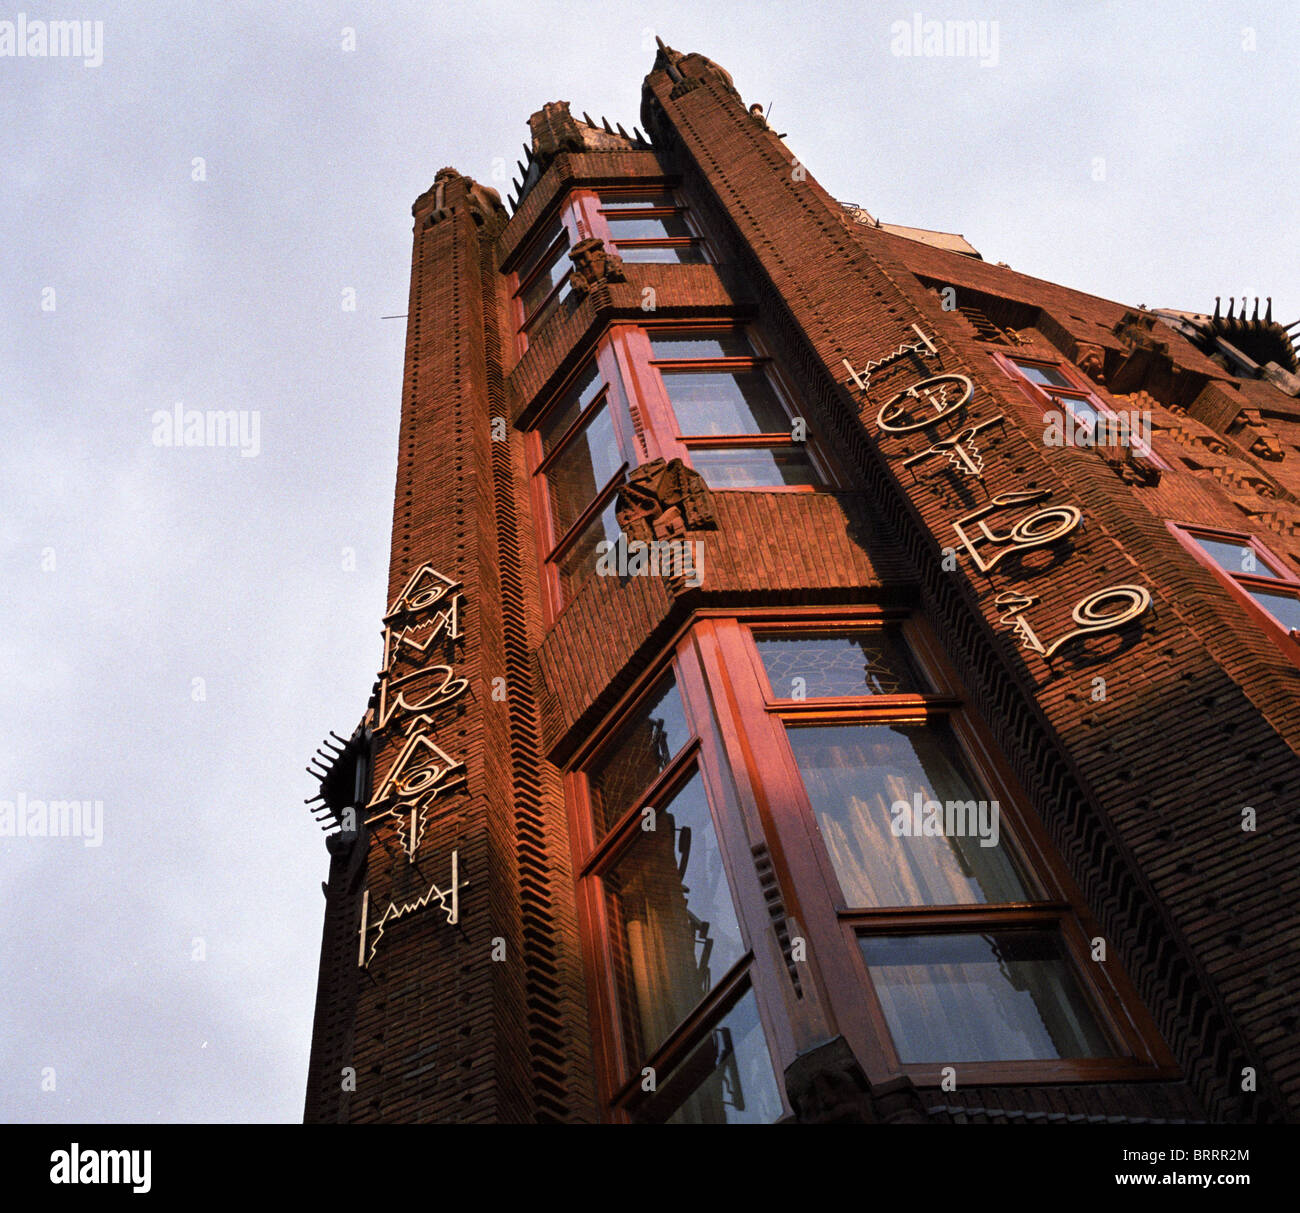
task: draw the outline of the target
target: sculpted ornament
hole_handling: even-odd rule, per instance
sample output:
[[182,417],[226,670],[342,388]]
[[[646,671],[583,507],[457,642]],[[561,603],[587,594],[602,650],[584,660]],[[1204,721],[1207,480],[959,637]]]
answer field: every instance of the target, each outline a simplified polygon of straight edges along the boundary
[[[1021,639],[1022,646],[1040,654],[1047,662],[1065,644],[1083,636],[1116,630],[1138,618],[1151,606],[1150,594],[1144,587],[1133,585],[1117,585],[1098,590],[1081,600],[1072,611],[1073,620],[1080,626],[1045,646],[1023,615],[1026,610],[1040,601],[1037,596],[1008,591],[998,595],[994,602],[1003,623],[1011,626]],[[1110,609],[1103,609],[1105,603],[1115,603]]]
[[873,373],[911,354],[921,357],[938,358],[938,353],[930,340],[920,328],[913,323],[912,328],[917,335],[918,341],[900,345],[896,350],[875,360],[869,360],[860,372],[855,370],[847,358],[841,360],[849,373],[849,379],[865,397],[869,394],[871,377]]
[[[1009,529],[995,530],[986,520],[992,515],[1015,506],[1031,505],[1047,500],[1051,495],[1050,490],[1004,492],[992,498],[985,506],[962,517],[951,525],[980,572],[987,574],[1006,556],[1050,545],[1066,537],[1082,523],[1082,512],[1074,506],[1057,506],[1034,511],[1020,517]],[[978,549],[991,545],[1004,548],[987,559]]]
[[[366,968],[374,956],[387,924],[432,905],[435,901],[443,912],[449,925],[456,925],[459,921],[459,890],[468,886],[468,882],[459,879],[458,851],[452,851],[450,859],[451,880],[447,890],[440,889],[435,882],[422,896],[408,902],[390,901],[383,914],[372,923],[369,916],[369,888],[363,892],[359,936],[358,967]],[[373,939],[367,939],[373,930]]]
[[[974,387],[971,380],[964,375],[948,374],[927,378],[896,394],[880,410],[877,417],[877,425],[882,432],[890,434],[908,433],[927,428],[949,418],[954,418],[967,407],[974,395]],[[933,412],[924,412],[928,406]]]

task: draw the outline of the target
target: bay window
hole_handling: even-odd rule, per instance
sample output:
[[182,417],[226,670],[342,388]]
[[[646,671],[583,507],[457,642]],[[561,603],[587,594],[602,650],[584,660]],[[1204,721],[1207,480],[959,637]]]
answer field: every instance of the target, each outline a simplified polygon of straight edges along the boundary
[[534,506],[545,573],[544,584],[551,612],[555,614],[594,570],[599,543],[615,540],[619,532],[615,511],[616,495],[627,468],[640,462],[636,438],[619,388],[610,351],[602,350],[579,369],[546,412],[530,436],[533,466]]
[[505,269],[511,276],[515,328],[525,349],[529,339],[570,295],[569,274],[571,267],[569,250],[580,241],[593,237],[601,239],[626,263],[700,264],[707,260],[707,244],[681,198],[668,186],[650,185],[641,190],[597,191],[590,188],[574,189],[563,199],[555,216],[547,222]]
[[514,294],[515,325],[522,334],[538,327],[569,294],[568,276],[571,267],[568,252],[573,242],[572,219],[563,215],[545,227],[535,238],[514,272],[515,287]]
[[598,341],[593,356],[541,412],[530,433],[528,450],[535,488],[534,503],[540,526],[547,618],[553,621],[594,571],[601,543],[617,541],[616,496],[628,469],[652,460],[680,458],[716,490],[809,491],[830,483],[829,466],[768,357],[761,353],[755,336],[743,328],[725,323],[688,329],[616,324]]
[[754,990],[755,957],[735,894],[722,836],[736,828],[734,804],[711,718],[698,723],[699,704],[687,704],[678,682],[700,678],[688,646],[674,658],[569,779],[580,896],[599,1034],[596,1051],[606,1103],[612,1119],[677,1123],[768,1123],[785,1115],[783,1101]]
[[808,489],[826,484],[825,464],[804,431],[807,425],[780,382],[770,359],[759,352],[750,333],[740,328],[650,329],[632,339],[633,349],[649,372],[642,377],[649,412],[656,418],[666,454],[676,455],[696,469],[712,489]]
[[[604,1101],[612,1118],[696,1123],[779,1119],[785,1112],[777,1077],[801,1050],[836,1032],[845,1036],[873,1082],[905,1072],[920,1086],[938,1085],[946,1067],[958,1067],[962,1084],[1163,1079],[1175,1074],[1168,1052],[1117,962],[1096,951],[1099,932],[1072,881],[962,698],[926,629],[899,611],[863,607],[831,618],[816,610],[705,612],[675,641],[667,665],[578,752],[568,786]],[[813,990],[826,993],[815,1009],[807,1000]]]

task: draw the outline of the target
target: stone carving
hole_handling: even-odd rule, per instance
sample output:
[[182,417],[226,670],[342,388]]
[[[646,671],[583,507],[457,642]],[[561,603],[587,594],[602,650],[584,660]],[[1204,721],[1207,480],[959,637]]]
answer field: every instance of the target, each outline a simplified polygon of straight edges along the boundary
[[923,1102],[911,1079],[904,1076],[873,1085],[866,1077],[843,1037],[838,1036],[796,1057],[785,1072],[787,1094],[797,1122],[807,1124],[854,1124],[927,1123],[928,1116]]
[[1237,439],[1256,457],[1268,461],[1281,461],[1285,455],[1284,449],[1275,432],[1265,423],[1259,410],[1251,409],[1243,409],[1240,415],[1243,431]]
[[618,494],[616,514],[620,528],[630,540],[648,541],[679,538],[691,531],[717,528],[712,495],[699,474],[678,459],[669,462],[657,459],[632,470]]
[[575,296],[582,297],[601,283],[626,281],[622,259],[607,248],[601,239],[593,237],[578,242],[568,253],[574,266],[570,273],[570,286]]
[[1122,481],[1135,487],[1153,487],[1159,483],[1162,473],[1161,468],[1148,458],[1130,451],[1127,457],[1116,462],[1113,466],[1116,473]]
[[1104,374],[1104,349],[1099,345],[1093,343],[1079,342],[1076,349],[1075,360],[1077,366],[1092,379],[1097,382],[1102,382]]

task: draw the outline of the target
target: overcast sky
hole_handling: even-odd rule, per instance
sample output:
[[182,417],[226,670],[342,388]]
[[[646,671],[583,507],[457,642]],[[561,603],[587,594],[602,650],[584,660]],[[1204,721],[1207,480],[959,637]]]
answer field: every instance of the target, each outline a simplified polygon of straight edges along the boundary
[[[0,428],[0,573],[0,801],[102,801],[102,839],[0,837],[0,1119],[26,1121],[299,1120],[304,1092],[328,855],[302,800],[315,790],[303,767],[327,729],[347,734],[360,716],[379,663],[404,337],[408,280],[412,202],[445,164],[493,185],[494,161],[514,166],[530,113],[552,99],[632,126],[657,35],[720,62],[830,192],[890,222],[962,232],[989,260],[1131,304],[1212,310],[1215,295],[1273,295],[1278,319],[1300,319],[1295,5],[1143,3],[516,3],[25,3],[0,7],[0,22],[50,18],[102,21],[102,64],[7,54],[0,24]],[[996,22],[996,60],[896,56],[894,24],[914,15]],[[183,408],[247,411],[246,448],[168,448],[153,417]]]

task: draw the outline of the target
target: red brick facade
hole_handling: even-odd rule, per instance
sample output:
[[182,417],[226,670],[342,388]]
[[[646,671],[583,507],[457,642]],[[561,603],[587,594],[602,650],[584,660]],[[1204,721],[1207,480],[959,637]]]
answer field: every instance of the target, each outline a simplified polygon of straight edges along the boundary
[[[335,822],[306,1113],[307,1121],[531,1122],[654,1119],[619,1075],[597,925],[603,912],[583,840],[579,767],[679,643],[693,651],[720,722],[745,719],[728,619],[856,619],[855,611],[908,613],[964,694],[965,709],[1072,890],[1082,937],[1105,940],[1113,1003],[1151,1049],[1143,1066],[957,1072],[955,1083],[895,1061],[858,1018],[837,945],[791,960],[790,937],[845,938],[833,911],[811,896],[759,743],[740,725],[719,723],[700,751],[750,755],[736,781],[735,822],[719,822],[785,1117],[810,1121],[1278,1121],[1300,1117],[1300,957],[1294,900],[1300,885],[1300,646],[1168,524],[1255,537],[1280,562],[1281,582],[1300,576],[1300,402],[1281,381],[1246,376],[1163,319],[853,220],[707,59],[662,49],[644,87],[643,138],[605,133],[554,104],[534,116],[532,156],[517,211],[449,168],[417,202],[391,563],[388,678],[322,789]],[[657,577],[590,577],[556,612],[546,606],[534,432],[561,388],[608,333],[666,321],[751,323],[836,475],[821,492],[710,490],[688,476],[689,501],[650,509],[693,520],[708,559],[699,586]],[[519,339],[515,273],[537,235],[574,193],[635,185],[678,190],[711,251],[703,264],[597,263],[572,296]],[[1005,359],[1057,366],[1104,408],[1150,413],[1153,455],[1045,445],[1043,402]],[[1067,545],[983,574],[960,544],[953,522],[1010,493],[1037,493],[1084,516]],[[1065,646],[1048,662],[1012,628],[1018,613],[1046,647],[1081,624],[1070,613],[1093,593],[1119,584],[1142,587],[1151,603],[1128,627]],[[953,427],[882,428],[881,407],[916,383],[937,375],[968,377],[974,396]],[[405,747],[423,736],[460,767],[406,767],[407,785],[382,798]],[[948,446],[904,468],[932,444],[989,421],[974,437],[979,476],[955,474]],[[847,374],[922,338],[929,344],[874,371],[865,394]],[[446,900],[454,851],[461,880],[454,923]],[[415,708],[383,713],[403,684]],[[734,856],[749,849],[757,872],[738,873]],[[385,907],[422,904],[379,925]],[[458,624],[436,619],[456,599]]]

